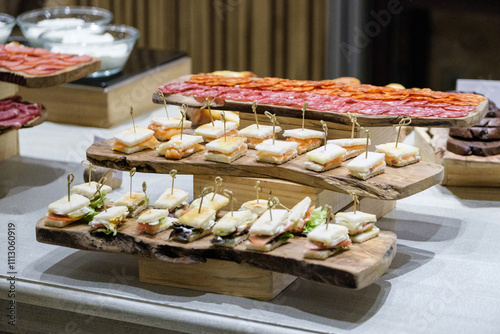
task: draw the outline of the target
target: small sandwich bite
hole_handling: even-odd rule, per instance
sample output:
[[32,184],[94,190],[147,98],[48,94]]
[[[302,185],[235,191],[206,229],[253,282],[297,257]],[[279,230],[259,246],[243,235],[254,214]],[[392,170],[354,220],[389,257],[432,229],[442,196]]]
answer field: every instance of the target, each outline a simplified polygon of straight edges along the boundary
[[172,225],[173,230],[170,236],[171,239],[183,242],[191,242],[199,239],[211,233],[211,227],[215,224],[216,211],[207,207],[202,207],[200,210],[196,209],[191,210],[179,218],[178,222]]
[[246,154],[247,150],[246,137],[222,137],[206,144],[205,160],[226,163],[230,163]]
[[233,122],[226,122],[225,128],[227,132],[224,132],[224,121],[215,120],[213,126],[211,122],[198,127],[195,131],[195,135],[202,136],[204,141],[208,142],[212,141],[221,137],[225,134],[227,136],[237,136],[238,134],[237,128],[237,124]]
[[114,136],[114,143],[112,149],[118,151],[122,152],[126,154],[130,154],[141,151],[147,149],[155,149],[158,144],[158,140],[154,136],[154,131],[145,128],[139,127],[135,127],[135,131],[133,127],[123,131]]
[[127,207],[121,206],[113,206],[108,209],[97,214],[94,218],[89,224],[91,228],[91,233],[104,233],[107,235],[112,234],[114,237],[117,233],[117,228],[125,222],[128,212]]
[[248,201],[242,204],[239,210],[242,211],[247,210],[251,212],[254,218],[255,219],[259,218],[267,209],[267,201],[260,199],[259,200],[255,199],[255,200]]
[[140,212],[144,211],[148,206],[148,200],[145,194],[141,192],[141,193],[132,192],[131,195],[128,193],[123,196],[117,201],[113,204],[116,206],[122,206],[127,208],[129,213],[128,212],[128,217],[133,217],[137,216]]
[[154,131],[154,135],[157,139],[161,141],[165,141],[170,140],[173,136],[181,133],[181,129],[187,129],[191,128],[192,122],[185,119],[181,124],[181,119],[177,118],[153,117],[152,122],[148,127],[149,129]]
[[204,150],[204,146],[199,144],[203,142],[203,138],[199,136],[188,135],[182,134],[182,140],[180,135],[176,135],[172,137],[169,142],[163,143],[159,145],[156,151],[159,156],[163,156],[168,159],[179,160],[192,154],[196,152]]
[[288,211],[283,209],[272,209],[272,216],[268,210],[250,227],[249,234],[249,239],[246,243],[246,249],[249,250],[261,251],[265,252],[270,251],[286,243],[288,239],[294,237],[289,231],[292,226],[291,224],[285,225],[288,221]]
[[251,211],[245,210],[243,211],[234,211],[233,213],[229,212],[220,219],[212,228],[212,232],[215,236],[211,241],[212,244],[216,246],[228,247],[233,248],[248,238],[248,231],[250,227],[255,220],[254,216]]
[[385,161],[385,155],[382,153],[372,152],[368,152],[368,158],[364,153],[358,156],[350,162],[346,166],[352,176],[364,180],[384,172],[386,164]]
[[69,202],[67,196],[64,197],[50,204],[48,208],[48,213],[44,220],[44,226],[55,227],[61,228],[75,222],[80,221],[84,221],[88,222],[98,213],[88,206],[91,204],[89,199],[83,196],[76,194],[71,194]]
[[303,200],[298,203],[289,211],[288,220],[285,226],[291,225],[291,232],[294,233],[300,234],[304,228],[306,221],[309,217],[313,209],[314,211],[315,205],[311,206],[312,201],[310,197],[306,196]]
[[156,234],[164,231],[168,229],[175,223],[179,220],[178,219],[169,217],[169,211],[161,209],[153,209],[151,208],[141,213],[137,220],[137,225],[136,229],[144,232],[150,234]]
[[310,170],[321,172],[325,171],[341,166],[344,157],[347,152],[344,148],[334,144],[327,144],[325,150],[325,146],[320,147],[306,154],[308,161],[305,162],[305,167]]
[[379,228],[375,226],[377,220],[376,215],[363,212],[357,210],[356,213],[352,212],[340,212],[335,215],[335,223],[339,225],[345,226],[348,230],[349,235],[351,240],[356,243],[361,243],[365,241],[375,237],[379,235]]
[[[207,207],[216,211],[218,211],[229,203],[229,199],[228,198],[224,196],[219,194],[215,194],[215,197],[213,192],[212,192],[205,195],[202,204],[203,207]],[[190,210],[194,209],[198,210],[198,209],[200,205],[201,198],[197,198],[190,204],[189,209]]]
[[288,142],[295,142],[298,144],[297,151],[299,155],[305,153],[314,149],[318,147],[322,144],[324,136],[324,132],[315,130],[307,129],[293,129],[291,130],[285,130],[283,134],[284,137],[289,137],[285,140]]
[[367,138],[348,138],[346,139],[340,139],[328,140],[327,144],[334,144],[339,146],[343,148],[347,151],[343,158],[344,161],[351,158],[355,157],[366,151]]
[[385,161],[387,165],[399,167],[418,162],[420,159],[419,148],[402,143],[398,143],[397,148],[395,141],[390,143],[376,145],[376,152],[385,154]]
[[168,210],[171,217],[180,217],[181,213],[188,208],[189,204],[187,202],[188,196],[189,198],[189,193],[183,190],[174,188],[173,191],[170,189],[165,190],[156,201],[153,206],[157,209],[164,209]]
[[[101,196],[97,192],[97,182],[93,181],[89,183],[83,183],[72,187],[71,190],[73,193],[81,195],[89,199],[90,201],[90,207],[95,210],[102,208],[103,200],[106,201],[106,195],[112,191],[111,187],[107,185],[102,185],[101,190]],[[102,195],[102,200],[101,198]]]
[[275,164],[281,164],[292,159],[297,156],[297,148],[298,144],[295,142],[290,142],[278,140],[274,140],[274,145],[272,139],[269,139],[256,146],[257,153],[256,158],[257,162],[263,162]]
[[[247,138],[247,142],[248,148],[253,149],[259,144],[268,139],[272,139],[273,135],[273,126],[265,125],[261,125],[257,128],[257,124],[252,124],[245,128],[238,131],[238,136]],[[281,127],[275,125],[275,133],[278,133],[282,131]]]
[[322,224],[315,228],[307,234],[307,242],[304,248],[304,258],[320,259],[323,260],[341,251],[349,249],[351,242],[348,233],[348,229],[344,226],[329,223],[331,224]]

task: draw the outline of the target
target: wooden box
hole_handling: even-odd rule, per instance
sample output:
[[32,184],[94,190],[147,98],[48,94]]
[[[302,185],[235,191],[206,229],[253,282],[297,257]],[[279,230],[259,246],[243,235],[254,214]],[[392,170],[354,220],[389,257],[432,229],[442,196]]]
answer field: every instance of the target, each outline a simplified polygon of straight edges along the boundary
[[15,95],[16,95],[18,88],[18,86],[12,83],[0,82],[0,99],[1,99]]
[[18,136],[19,131],[14,129],[10,129],[0,133],[0,162],[6,160],[11,157],[15,155],[19,154],[19,134]]
[[[176,59],[154,67],[139,70],[135,69],[135,74],[130,76],[125,75],[119,80],[110,78],[106,83],[100,82],[106,87],[101,87],[90,79],[85,79],[85,84],[73,83],[41,89],[31,89],[20,87],[18,92],[27,100],[44,104],[49,111],[48,121],[105,128],[113,126],[130,119],[130,107],[134,107],[134,115],[138,115],[158,109],[160,106],[152,103],[151,95],[159,86],[180,76],[191,72],[191,59],[185,55]],[[134,66],[132,59],[129,60],[130,66]]]

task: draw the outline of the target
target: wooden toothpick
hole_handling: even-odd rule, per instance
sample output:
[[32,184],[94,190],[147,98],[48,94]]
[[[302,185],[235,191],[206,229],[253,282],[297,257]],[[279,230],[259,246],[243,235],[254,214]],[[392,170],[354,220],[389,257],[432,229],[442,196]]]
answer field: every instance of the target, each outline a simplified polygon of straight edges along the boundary
[[357,211],[357,205],[360,203],[357,194],[352,191],[348,191],[348,193],[353,199],[353,209],[355,215]]
[[67,177],[67,193],[68,197],[67,198],[69,203],[70,201],[70,191],[71,193],[70,189],[71,183],[72,183],[74,179],[74,175],[73,173],[69,173]]
[[[91,179],[92,181],[91,176],[92,171],[97,171],[95,170],[97,169],[93,168],[93,164],[87,160],[83,160],[82,159],[81,164],[88,169],[88,184],[90,187]],[[85,164],[86,162],[87,164],[87,165]]]
[[169,173],[169,174],[172,178],[171,189],[171,194],[173,194],[174,188],[174,181],[176,177],[177,171],[178,170],[172,169]]
[[210,104],[216,99],[209,99],[208,96],[205,100],[205,102],[201,109],[206,109],[208,110],[210,119],[213,127],[215,126],[214,123],[213,117],[211,113],[211,109]]
[[198,211],[198,214],[202,213],[201,212],[202,205],[204,197],[213,190],[213,187],[204,187],[202,191],[200,197],[200,203]]
[[233,199],[234,201],[233,192],[227,189],[225,189],[224,192],[225,195],[229,197],[230,208],[231,212],[231,217],[233,217],[234,206]]
[[267,204],[270,216],[270,220],[272,221],[272,210],[276,205],[280,204],[280,203],[279,199],[275,196],[268,198],[268,202]]
[[369,130],[367,129],[365,129],[366,137],[366,148],[365,159],[369,158],[368,157],[369,140],[370,134],[369,135]]
[[256,112],[257,105],[257,101],[253,101],[252,106],[252,112],[254,113],[256,125],[257,129],[259,129],[258,119],[257,110]]
[[187,107],[184,103],[180,108],[179,111],[181,115],[181,122],[180,120],[181,127],[180,138],[182,141],[183,130],[184,126],[183,125],[186,118],[186,113]]
[[360,127],[359,123],[357,121],[357,117],[351,113],[349,112],[347,112],[347,114],[352,123],[351,135],[351,139],[355,138],[354,137],[354,133],[355,129],[356,126]]
[[146,194],[147,186],[146,181],[143,181],[142,185],[142,189],[145,195],[146,201],[147,199],[147,192]]
[[215,183],[214,192],[211,200],[213,201],[215,197],[218,193],[222,185],[223,181],[223,179],[219,176],[218,175],[215,179]]
[[133,114],[133,108],[131,105],[130,110],[130,114],[132,119],[133,125],[134,133],[136,133],[136,129],[135,122]]
[[407,116],[400,120],[400,122],[396,125],[392,125],[395,126],[399,126],[398,131],[395,146],[397,148],[400,136],[401,129],[403,126],[407,126],[411,124],[412,120],[410,117]]
[[163,102],[167,118],[168,120],[169,118],[169,116],[167,106],[166,99],[163,93],[163,92],[158,89],[157,92],[158,96],[159,95]]
[[227,141],[226,128],[226,118],[225,111],[222,111],[221,113],[221,117],[223,121],[223,127],[224,135],[223,133],[224,139],[224,141]]
[[135,167],[131,169],[129,173],[130,177],[130,196],[128,197],[132,198],[132,184],[133,176],[134,176],[136,172],[136,168]]
[[305,103],[304,101],[304,104],[302,108],[302,131],[304,130],[305,124],[305,111],[306,111],[309,104],[310,103],[306,101]]
[[280,124],[277,121],[276,116],[275,114],[271,114],[269,111],[265,111],[264,114],[271,120],[273,127],[272,133],[273,132],[272,140],[273,146],[275,143],[275,128],[276,124]]
[[329,205],[327,204],[324,206],[326,211],[327,211],[325,224],[325,230],[329,228],[328,227],[332,214],[332,207]]
[[[102,195],[102,191],[101,190],[107,179],[104,175],[98,182],[96,186],[96,193],[98,193],[99,196],[101,200],[102,205],[105,211],[107,212],[107,208],[105,204],[105,201]],[[96,195],[98,194],[94,194]]]
[[322,120],[320,120],[320,122],[322,125],[322,126],[324,133],[324,147],[325,151],[327,149],[326,145],[327,145],[328,126],[327,126],[326,122],[325,122]]
[[257,203],[259,203],[259,196],[261,189],[260,185],[260,181],[256,181],[255,186],[254,184],[254,189],[256,189],[256,193]]

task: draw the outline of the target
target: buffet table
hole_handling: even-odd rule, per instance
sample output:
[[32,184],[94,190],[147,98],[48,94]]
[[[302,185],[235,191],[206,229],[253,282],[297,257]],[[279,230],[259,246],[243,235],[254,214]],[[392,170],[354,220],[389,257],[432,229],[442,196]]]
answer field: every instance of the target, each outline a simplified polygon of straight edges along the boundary
[[[398,200],[396,208],[378,222],[379,229],[396,232],[398,238],[397,253],[388,271],[374,284],[359,291],[298,279],[272,301],[261,301],[143,283],[139,281],[137,256],[85,251],[38,243],[35,237],[35,223],[46,214],[48,203],[61,197],[66,192],[66,174],[75,173],[75,181],[83,181],[83,167],[79,164],[95,137],[108,138],[131,125],[123,124],[110,129],[79,127],[46,122],[36,128],[20,131],[20,155],[0,163],[0,242],[1,246],[0,285],[1,331],[14,332],[117,333],[127,331],[145,333],[189,332],[194,333],[362,333],[366,332],[411,333],[473,332],[490,333],[498,332],[497,320],[500,315],[500,293],[495,280],[500,273],[500,263],[497,259],[498,239],[494,232],[500,227],[500,188],[459,188],[436,186],[404,199]],[[155,199],[170,183],[169,175],[136,173],[136,185],[145,180],[148,184],[148,195]],[[15,267],[8,268],[8,251],[9,229],[15,231]],[[192,176],[179,175],[175,185],[192,193]],[[135,124],[146,127],[152,115],[163,115],[161,108],[150,115],[137,116]],[[128,190],[128,177],[125,173],[123,186],[108,196],[115,200]],[[9,324],[11,314],[15,314],[15,326]],[[413,137],[409,136],[406,141],[412,143]],[[10,310],[15,300],[15,312]]]

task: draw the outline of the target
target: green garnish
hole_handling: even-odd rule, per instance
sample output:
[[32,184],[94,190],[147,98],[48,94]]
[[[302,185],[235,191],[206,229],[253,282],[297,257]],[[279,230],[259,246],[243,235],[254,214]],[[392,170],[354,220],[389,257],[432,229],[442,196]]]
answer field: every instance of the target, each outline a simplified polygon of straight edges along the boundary
[[307,235],[312,230],[316,227],[323,223],[326,219],[327,212],[320,207],[318,207],[311,212],[311,215],[309,220],[305,225],[302,234]]

